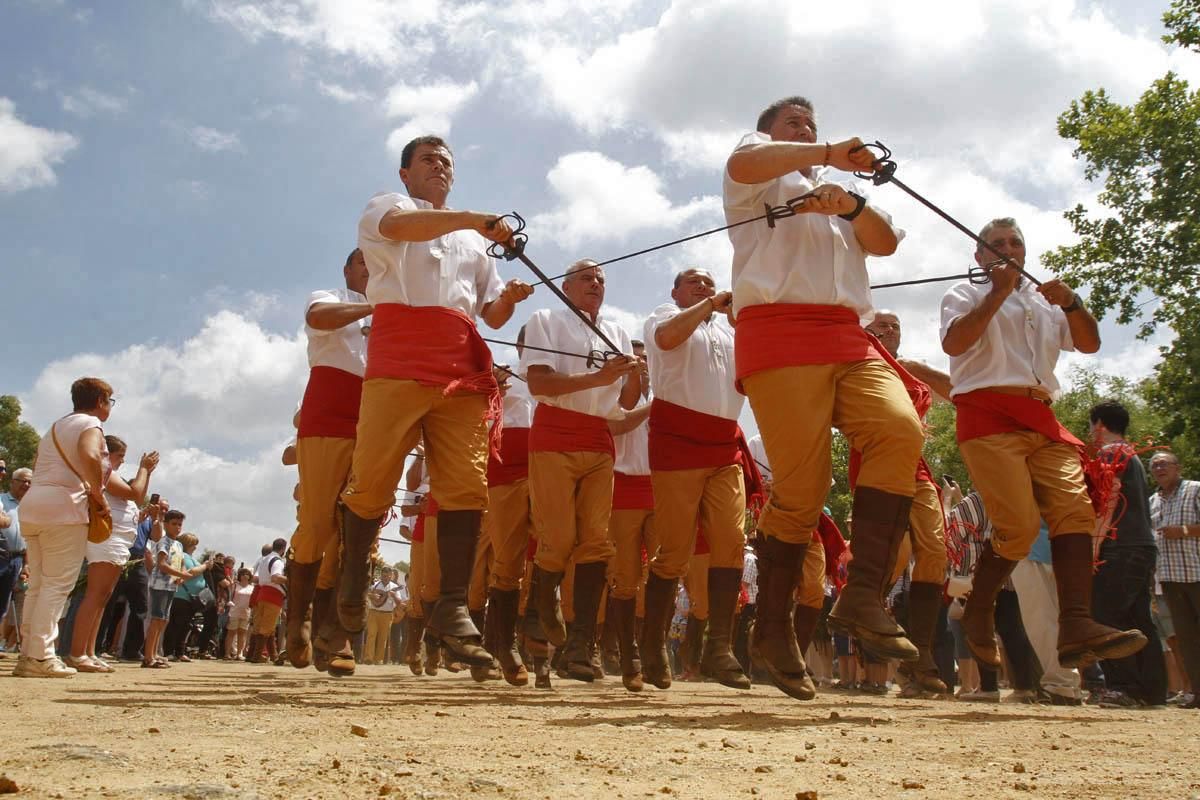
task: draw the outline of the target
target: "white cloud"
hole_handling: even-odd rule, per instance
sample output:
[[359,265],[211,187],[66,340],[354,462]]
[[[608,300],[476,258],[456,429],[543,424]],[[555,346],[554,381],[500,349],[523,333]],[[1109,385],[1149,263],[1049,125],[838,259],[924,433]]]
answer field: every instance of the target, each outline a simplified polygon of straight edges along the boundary
[[478,93],[479,86],[474,80],[460,85],[446,80],[426,85],[415,86],[399,82],[389,90],[385,100],[385,111],[389,118],[405,118],[406,122],[392,131],[387,140],[388,151],[397,162],[405,145],[414,138],[424,135],[434,135],[447,136],[451,130],[453,117]]
[[129,105],[129,98],[106,93],[84,85],[72,93],[64,94],[60,97],[63,110],[74,115],[86,118],[101,114],[117,115],[127,110]]
[[661,178],[646,166],[628,167],[598,152],[577,152],[562,156],[546,176],[559,209],[538,215],[531,220],[531,227],[553,232],[555,239],[568,247],[577,247],[579,243],[621,239],[631,233],[643,230],[672,229],[696,217],[720,209],[720,199],[709,195],[692,199],[681,205],[676,205],[665,195]]
[[601,311],[602,316],[614,322],[628,334],[631,338],[642,339],[644,326],[648,314],[631,311],[621,308],[606,302]]
[[227,132],[204,126],[194,126],[186,131],[188,138],[196,147],[206,152],[214,152],[241,151],[243,147],[237,132]]
[[394,67],[414,63],[430,52],[431,44],[423,33],[442,17],[442,4],[436,0],[265,0],[261,2],[240,2],[236,0],[215,0],[212,6],[212,15],[230,24],[253,41],[270,34],[306,47],[318,48],[338,56],[349,56],[371,66]]
[[[145,343],[114,352],[83,353],[48,364],[21,400],[29,420],[41,431],[69,407],[69,386],[78,376],[97,375],[111,382],[119,401],[105,429],[127,441],[132,458],[155,448],[163,459],[151,486],[188,514],[187,527],[201,537],[203,547],[212,547],[250,559],[264,541],[291,534],[295,516],[291,494],[297,473],[279,462],[281,450],[293,433],[291,420],[308,374],[303,334],[284,336],[267,332],[250,315],[223,310],[210,316],[199,330],[177,344]],[[251,304],[262,307],[270,300],[256,297]]]
[[361,90],[356,90],[348,88],[336,83],[330,83],[323,81],[318,81],[317,85],[320,92],[326,96],[342,103],[351,103],[363,101],[370,99],[369,93]]
[[80,142],[71,134],[38,127],[28,124],[16,116],[14,102],[5,97],[0,97],[0,193],[15,192],[32,188],[55,185],[57,179],[54,169]]

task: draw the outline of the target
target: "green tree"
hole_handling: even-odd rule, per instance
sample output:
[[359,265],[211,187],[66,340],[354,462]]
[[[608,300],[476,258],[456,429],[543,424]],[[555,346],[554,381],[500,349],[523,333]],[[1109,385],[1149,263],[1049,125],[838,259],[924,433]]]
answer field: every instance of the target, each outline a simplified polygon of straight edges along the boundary
[[[20,420],[21,410],[20,401],[13,395],[0,395],[0,458],[4,458],[10,474],[17,468],[33,466],[40,437],[36,430],[29,424]],[[7,489],[7,477],[3,488]]]
[[[1157,436],[1172,446],[1185,464],[1195,467],[1200,436],[1200,391],[1196,384],[1200,358],[1200,234],[1200,169],[1196,168],[1196,142],[1200,140],[1200,95],[1172,72],[1158,80],[1130,107],[1113,102],[1103,89],[1087,92],[1058,118],[1059,135],[1076,142],[1075,155],[1083,160],[1087,179],[1105,181],[1099,197],[1101,208],[1090,210],[1078,205],[1064,214],[1081,240],[1047,254],[1044,262],[1071,283],[1089,289],[1089,305],[1099,317],[1114,311],[1120,324],[1139,323],[1139,337],[1146,338],[1162,326],[1177,334],[1172,344],[1163,348],[1154,380],[1142,387],[1122,387],[1150,403],[1161,419]],[[1163,18],[1169,32],[1165,41],[1200,50],[1200,0],[1176,0]]]

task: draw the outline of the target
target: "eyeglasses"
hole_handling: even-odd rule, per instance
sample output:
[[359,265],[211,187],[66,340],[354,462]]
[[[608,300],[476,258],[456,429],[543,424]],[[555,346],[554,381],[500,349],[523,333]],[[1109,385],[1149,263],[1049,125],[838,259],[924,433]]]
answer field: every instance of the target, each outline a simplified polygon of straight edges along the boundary
[[115,406],[117,402],[117,398],[111,396],[107,398],[107,403],[110,408]]

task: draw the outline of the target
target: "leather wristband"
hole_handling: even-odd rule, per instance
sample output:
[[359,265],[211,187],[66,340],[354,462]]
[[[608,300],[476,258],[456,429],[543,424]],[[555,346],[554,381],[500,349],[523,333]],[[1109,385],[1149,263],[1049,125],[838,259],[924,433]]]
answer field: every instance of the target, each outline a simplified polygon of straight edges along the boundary
[[851,197],[855,199],[856,205],[852,211],[844,214],[838,214],[839,217],[848,221],[852,221],[859,216],[865,207],[866,201],[864,197],[853,192],[847,192]]
[[1083,308],[1082,303],[1078,294],[1074,294],[1072,303],[1065,307],[1063,309],[1065,313],[1069,313],[1077,311]]

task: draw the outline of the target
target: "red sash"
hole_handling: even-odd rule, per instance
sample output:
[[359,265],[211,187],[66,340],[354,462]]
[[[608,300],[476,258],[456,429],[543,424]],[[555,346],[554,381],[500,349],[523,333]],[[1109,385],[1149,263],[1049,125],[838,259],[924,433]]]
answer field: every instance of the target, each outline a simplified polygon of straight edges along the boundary
[[279,607],[283,607],[285,596],[284,592],[275,585],[259,585],[259,595],[257,599],[259,603],[269,603]]
[[[923,420],[932,404],[932,393],[929,386],[915,377],[896,361],[876,337],[867,332],[868,339],[879,355],[890,364],[902,381],[919,418]],[[858,473],[861,466],[861,452],[851,448],[848,464],[849,484],[852,490],[856,487]],[[922,457],[918,462],[914,479],[919,481],[923,480],[934,483],[931,469]]]
[[630,475],[614,471],[614,487],[612,509],[617,510],[654,510],[654,498],[650,475]]
[[425,519],[430,516],[436,517],[439,508],[437,503],[431,494],[427,494],[425,510],[419,514],[413,530],[412,539],[414,543],[425,541]]
[[957,441],[961,443],[976,438],[1001,433],[1025,430],[1030,430],[1040,433],[1053,441],[1074,446],[1083,452],[1084,444],[1060,424],[1051,407],[1038,399],[982,390],[978,390],[953,397],[957,412]]
[[297,438],[314,437],[325,437],[355,439],[363,382],[362,378],[340,369],[328,366],[316,366],[311,369],[301,407]]
[[738,314],[735,335],[736,388],[743,393],[742,380],[755,373],[779,367],[854,362],[879,357],[860,324],[858,313],[849,307],[811,304],[774,303],[743,308]]
[[502,401],[497,382],[492,372],[493,361],[490,349],[480,336],[472,319],[458,310],[440,306],[411,306],[394,303],[385,303],[374,306],[371,331],[368,341],[366,379],[379,378],[414,380],[423,385],[444,387],[443,397],[462,392],[488,395],[489,405],[485,420],[494,420],[490,435],[489,447],[492,454],[498,453],[502,426]]
[[839,528],[830,516],[822,512],[817,529],[813,532],[814,539],[818,540],[823,548],[825,556],[825,573],[839,589],[846,581],[839,570],[839,563],[843,553],[847,549],[846,542]]
[[604,452],[615,458],[615,448],[612,435],[605,418],[564,409],[540,402],[536,407],[529,437],[529,452]]
[[489,454],[487,473],[488,486],[502,486],[511,484],[528,477],[528,461],[530,428],[510,427],[503,431],[500,444],[499,457]]
[[737,421],[707,414],[657,398],[652,401],[648,426],[649,452],[651,471],[660,471],[720,467],[737,464],[742,466],[748,505],[763,501],[765,495],[762,486],[762,477]]

